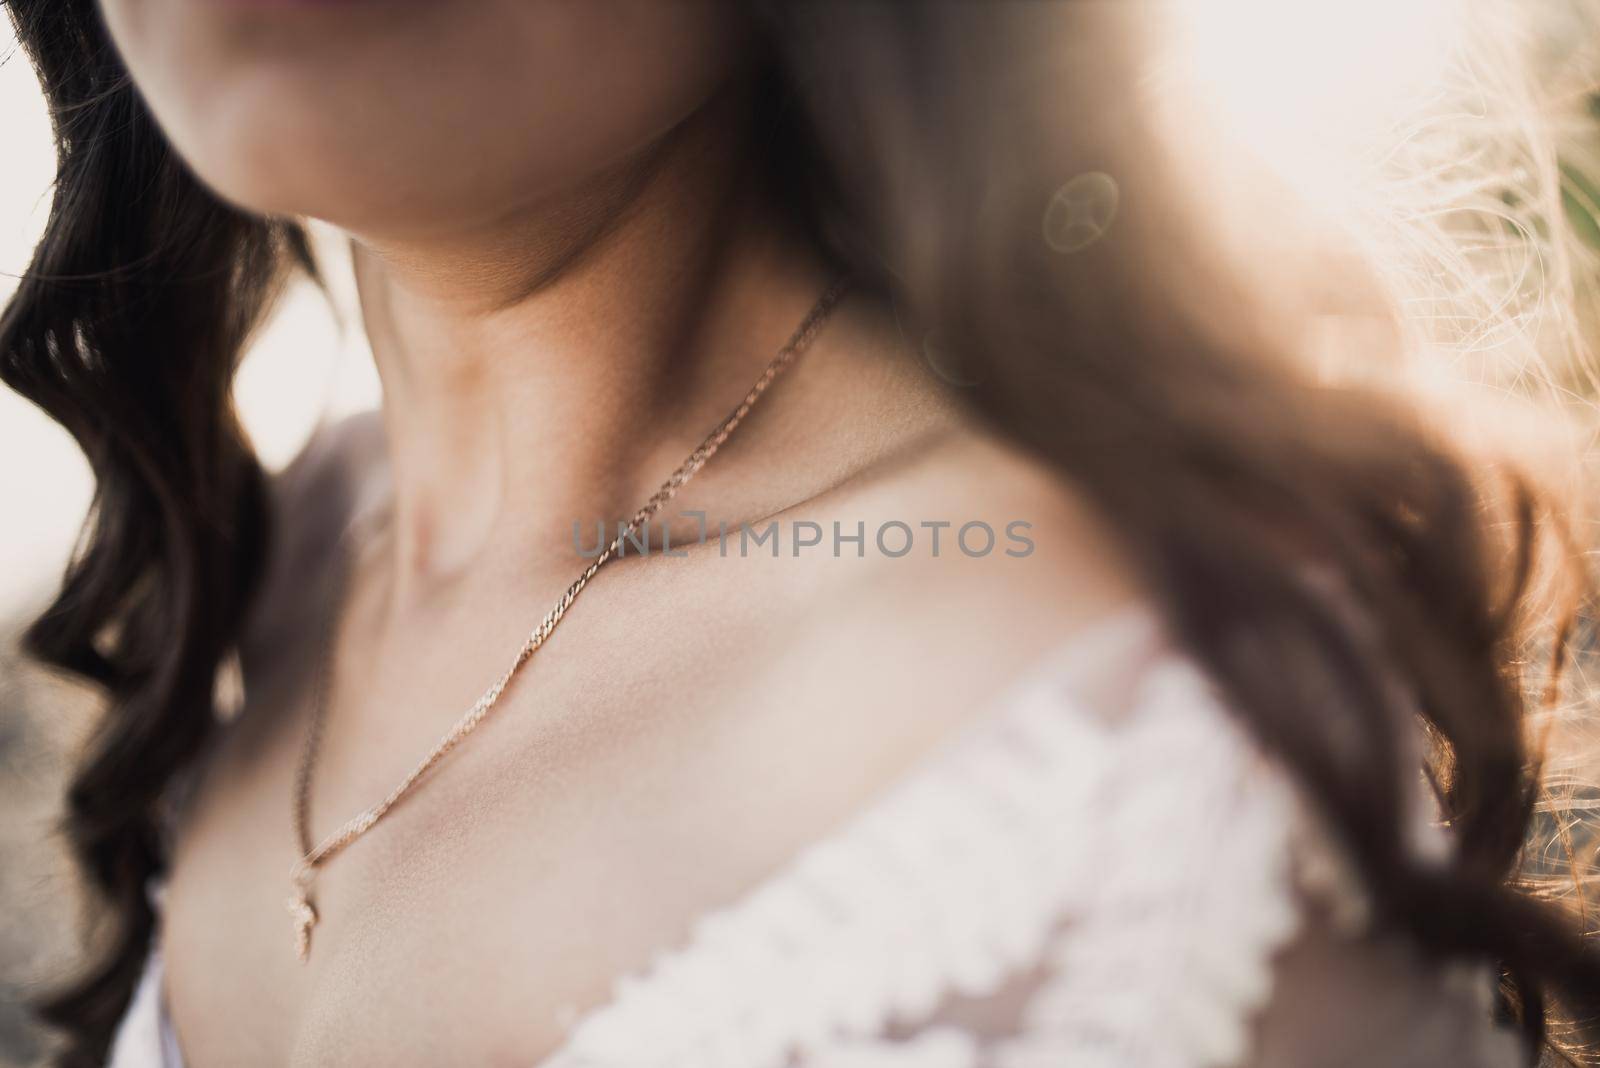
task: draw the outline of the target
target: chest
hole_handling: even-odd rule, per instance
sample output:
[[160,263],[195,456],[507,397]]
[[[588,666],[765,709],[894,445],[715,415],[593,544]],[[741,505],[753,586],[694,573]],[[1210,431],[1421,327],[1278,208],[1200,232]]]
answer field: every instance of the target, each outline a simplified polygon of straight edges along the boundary
[[[597,628],[528,675],[499,712],[371,832],[325,867],[315,883],[316,924],[309,963],[296,959],[289,876],[296,854],[289,804],[305,713],[288,702],[272,718],[246,712],[275,726],[224,740],[187,814],[175,859],[162,934],[170,1012],[192,1068],[221,1064],[536,1064],[557,1046],[575,1017],[606,1000],[615,981],[686,938],[696,918],[758,885],[807,844],[827,835],[942,739],[979,695],[943,685],[917,690],[914,673],[884,670],[872,645],[836,632],[786,641],[782,655],[762,655],[755,638],[695,644],[663,639],[647,652]],[[385,792],[432,731],[406,736],[397,723],[393,732],[367,728],[363,746],[332,747],[316,795],[323,831]],[[429,693],[426,669],[410,677],[396,668],[387,693]]]
[[[726,899],[781,864],[788,839],[811,834],[792,811],[763,819],[770,835],[746,837],[696,808],[761,807],[738,782],[699,783],[690,800],[663,781],[604,790],[598,783],[489,788],[491,758],[458,764],[484,773],[472,783],[439,782],[324,870],[313,888],[319,916],[308,963],[295,958],[292,919],[286,909],[288,836],[267,826],[278,805],[219,808],[189,835],[170,887],[164,939],[169,1005],[191,1064],[538,1064],[579,1014],[607,999],[612,982],[682,938],[697,911]],[[242,851],[237,844],[255,834],[260,843]],[[708,764],[684,771],[715,774]]]

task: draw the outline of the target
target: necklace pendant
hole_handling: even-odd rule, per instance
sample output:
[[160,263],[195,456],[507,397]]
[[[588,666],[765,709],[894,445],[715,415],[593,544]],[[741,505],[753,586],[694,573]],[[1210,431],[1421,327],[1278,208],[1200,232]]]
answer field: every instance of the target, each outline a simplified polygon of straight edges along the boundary
[[296,952],[301,963],[306,963],[309,959],[312,930],[318,919],[317,913],[309,898],[306,886],[297,885],[294,895],[286,899],[285,906],[295,924]]

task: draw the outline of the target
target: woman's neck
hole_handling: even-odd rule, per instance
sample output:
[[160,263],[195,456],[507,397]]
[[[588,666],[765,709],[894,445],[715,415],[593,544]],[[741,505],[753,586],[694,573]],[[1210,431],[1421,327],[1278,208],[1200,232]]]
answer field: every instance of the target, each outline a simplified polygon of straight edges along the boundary
[[828,281],[819,258],[781,224],[735,150],[727,117],[712,112],[694,118],[628,164],[570,194],[548,197],[490,228],[398,245],[358,240],[355,260],[363,314],[383,386],[385,426],[393,480],[395,593],[401,599],[450,582],[500,552],[572,562],[572,522],[619,518],[633,510],[755,378]]

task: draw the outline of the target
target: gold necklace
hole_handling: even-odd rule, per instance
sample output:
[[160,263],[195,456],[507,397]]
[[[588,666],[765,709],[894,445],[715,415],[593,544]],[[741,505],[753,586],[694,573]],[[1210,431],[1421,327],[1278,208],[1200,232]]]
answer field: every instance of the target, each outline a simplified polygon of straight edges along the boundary
[[487,718],[520,670],[548,639],[587,584],[620,552],[625,539],[635,535],[710,459],[738,427],[774,380],[809,346],[848,287],[847,279],[838,279],[822,295],[737,406],[713,430],[633,516],[601,553],[579,574],[522,645],[508,667],[385,798],[347,821],[319,844],[313,844],[310,828],[311,786],[327,711],[335,618],[331,604],[325,618],[325,635],[317,675],[311,722],[297,768],[292,799],[294,821],[301,855],[290,872],[294,892],[285,904],[294,922],[297,954],[303,963],[309,959],[312,931],[319,918],[311,892],[319,868],[368,832],[434,768]]

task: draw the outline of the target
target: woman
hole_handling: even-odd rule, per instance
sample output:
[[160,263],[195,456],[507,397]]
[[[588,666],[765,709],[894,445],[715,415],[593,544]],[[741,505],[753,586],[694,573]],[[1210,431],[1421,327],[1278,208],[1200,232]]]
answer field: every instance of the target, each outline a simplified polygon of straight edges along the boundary
[[[667,1065],[1501,1065],[1585,1034],[1562,1025],[1600,998],[1600,960],[1564,914],[1510,886],[1531,809],[1517,677],[1525,580],[1543,509],[1521,488],[1485,504],[1462,459],[1380,389],[1317,378],[1287,338],[1305,317],[1243,272],[1208,227],[1138,86],[1149,16],[1110,5],[264,2],[223,0],[12,0],[56,116],[61,171],[48,232],[0,327],[5,378],[75,433],[100,479],[91,528],[59,598],[31,631],[39,656],[102,682],[115,705],[71,786],[71,833],[116,920],[90,968],[46,1008],[70,1036],[62,1063]],[[328,430],[278,479],[265,478],[228,406],[233,366],[286,269],[310,264],[298,218],[323,219],[351,237],[366,328],[384,381],[382,417]],[[238,649],[246,702],[221,725],[215,683]]]

